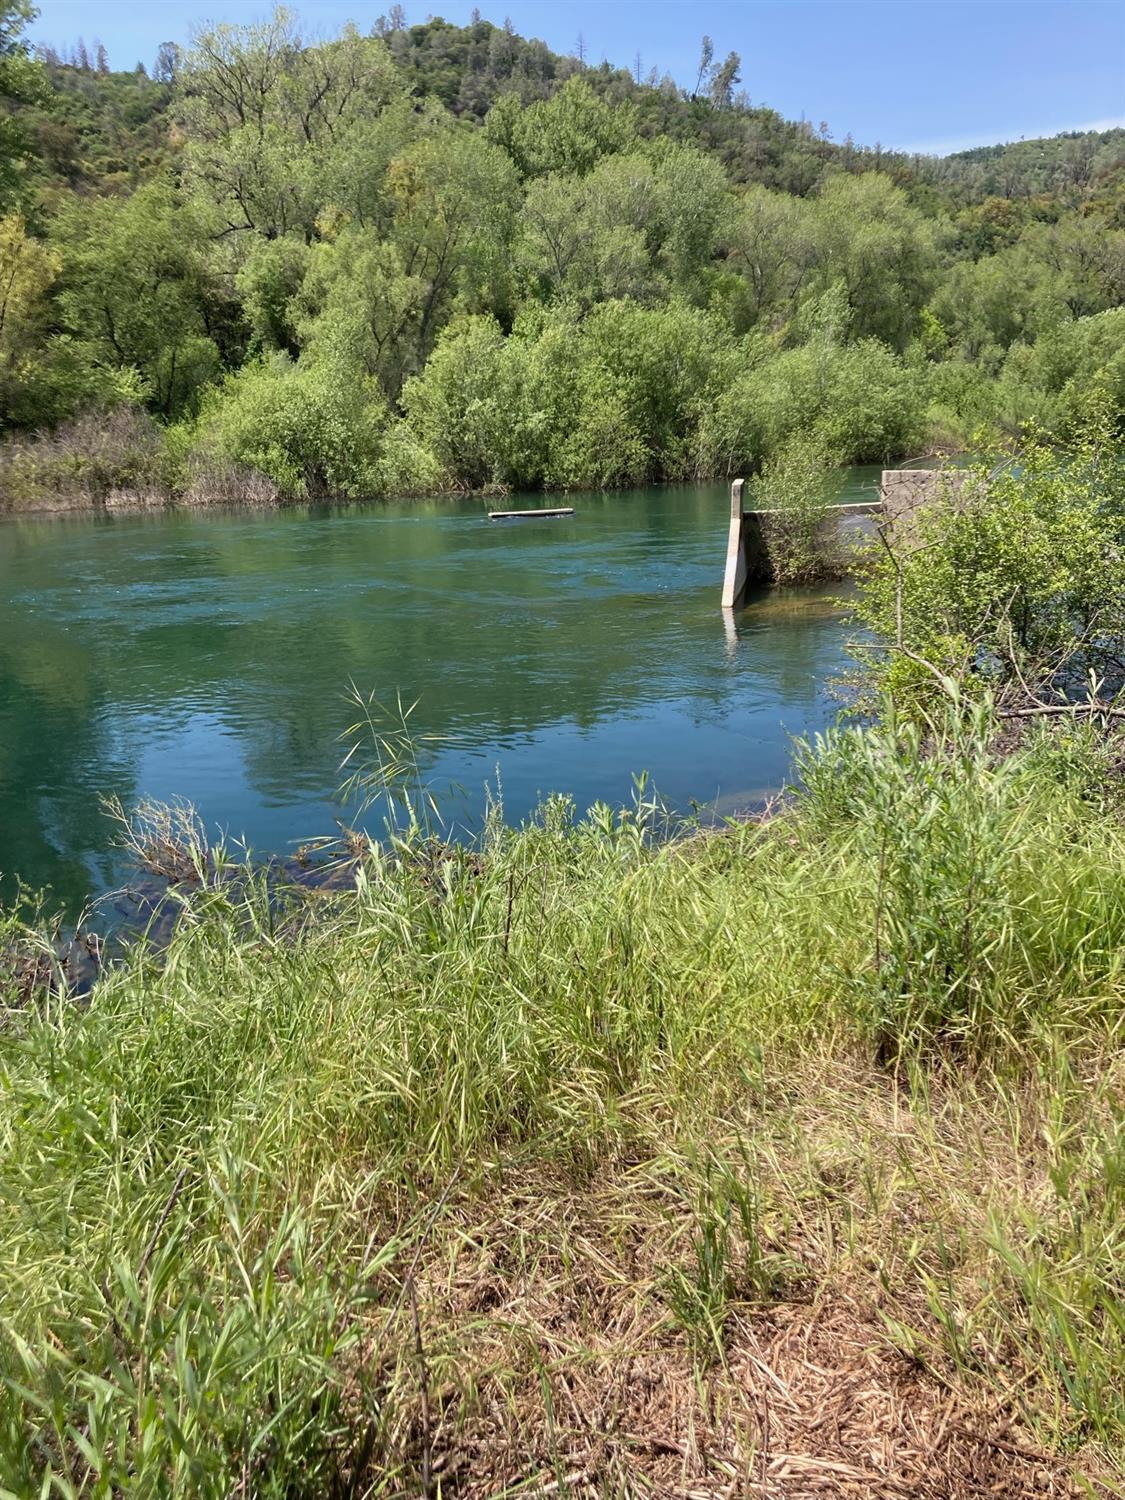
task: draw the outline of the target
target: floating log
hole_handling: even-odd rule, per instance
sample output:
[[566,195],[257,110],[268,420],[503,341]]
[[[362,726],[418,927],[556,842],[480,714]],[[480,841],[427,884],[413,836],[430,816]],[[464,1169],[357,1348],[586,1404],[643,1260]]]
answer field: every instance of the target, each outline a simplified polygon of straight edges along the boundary
[[487,514],[490,520],[526,518],[551,518],[568,516],[574,514],[574,507],[556,507],[550,508],[517,510],[509,511],[491,511]]

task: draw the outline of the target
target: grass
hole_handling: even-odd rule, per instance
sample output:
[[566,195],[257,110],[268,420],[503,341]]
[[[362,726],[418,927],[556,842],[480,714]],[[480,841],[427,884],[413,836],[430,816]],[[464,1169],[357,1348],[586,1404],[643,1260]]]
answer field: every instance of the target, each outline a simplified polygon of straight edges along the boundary
[[126,406],[109,411],[91,414],[60,426],[56,431],[6,439],[0,446],[0,512],[89,509],[124,500],[136,508],[161,504],[169,498],[168,467],[162,430],[143,412]]
[[[900,727],[838,733],[806,753],[806,793],[774,819],[657,846],[648,835],[649,808],[577,822],[558,798],[519,832],[492,823],[485,848],[428,858],[424,833],[368,854],[355,893],[278,901],[257,878],[194,887],[167,952],[135,948],[80,1007],[0,966],[7,1003],[0,1041],[0,1496],[922,1495],[1120,1493],[1125,1482],[1125,1142],[1121,1032],[1125,935],[1125,828],[1095,740],[1055,733],[996,761],[984,719],[923,737]],[[18,925],[9,917],[0,952],[17,952]]]

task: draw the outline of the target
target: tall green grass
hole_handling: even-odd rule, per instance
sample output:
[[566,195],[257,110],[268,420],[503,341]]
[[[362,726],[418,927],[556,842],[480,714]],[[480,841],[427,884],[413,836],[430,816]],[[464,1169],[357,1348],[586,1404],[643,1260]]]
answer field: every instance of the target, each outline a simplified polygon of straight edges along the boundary
[[[981,716],[920,732],[901,726],[834,733],[801,755],[805,790],[775,819],[656,844],[647,811],[576,818],[558,798],[517,832],[492,821],[483,849],[440,848],[419,828],[365,858],[354,894],[278,900],[255,875],[190,891],[167,951],[137,946],[82,1006],[40,990],[29,1002],[9,979],[0,1038],[0,1496],[435,1494],[421,1390],[431,1378],[466,1419],[487,1375],[443,1308],[442,1272],[467,1252],[466,1216],[526,1178],[579,1197],[607,1174],[634,1173],[637,1198],[617,1230],[623,1269],[658,1197],[670,1229],[660,1265],[636,1287],[705,1362],[723,1362],[729,1313],[849,1276],[878,1285],[890,1338],[985,1383],[1009,1360],[1005,1388],[1047,1442],[1109,1455],[1124,1442],[1125,1313],[1120,1035],[1125,937],[1125,835],[1095,741],[1053,734],[1004,759],[991,752],[992,726]],[[520,1233],[495,1253],[524,1275],[532,1252]],[[904,1135],[879,1126],[890,1090],[912,1123]]]

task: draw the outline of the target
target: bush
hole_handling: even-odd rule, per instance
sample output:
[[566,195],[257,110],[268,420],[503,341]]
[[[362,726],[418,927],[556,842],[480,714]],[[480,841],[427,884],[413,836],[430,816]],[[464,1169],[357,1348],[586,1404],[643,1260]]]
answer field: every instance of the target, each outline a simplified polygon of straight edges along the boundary
[[884,346],[871,340],[848,346],[820,339],[770,358],[761,345],[751,347],[752,366],[716,394],[713,404],[701,417],[697,466],[700,475],[744,473],[779,450],[798,431],[814,433],[844,463],[874,462],[902,456],[918,446],[924,430],[924,385],[921,377]]
[[860,648],[857,654],[876,682],[903,703],[930,700],[939,690],[939,673],[959,681],[966,693],[1035,691],[1056,700],[1086,695],[1092,673],[1120,688],[1125,657],[1125,522],[1120,465],[1092,430],[1067,453],[1030,438],[1015,463],[998,472],[983,465],[969,471],[964,489],[919,512],[910,528],[894,539],[893,556],[876,549],[861,585],[856,608],[858,619],[879,637],[875,648]]
[[638,484],[647,480],[684,478],[695,469],[696,428],[731,362],[720,328],[705,314],[679,304],[654,309],[616,300],[599,306],[581,322],[568,311],[529,313],[506,340],[492,318],[473,318],[453,327],[441,338],[423,373],[403,390],[406,419],[417,442],[431,454],[447,485],[478,488],[491,484],[577,488]]
[[[647,477],[674,480],[688,477],[693,472],[698,424],[736,368],[737,348],[716,319],[679,301],[653,309],[618,300],[598,306],[584,324],[582,342],[585,386],[593,393],[600,380],[612,382],[622,417],[647,455]],[[587,407],[596,429],[601,425],[597,405]]]
[[398,420],[390,423],[386,429],[377,468],[379,492],[388,496],[440,494],[450,488],[448,477],[430,448],[420,440],[409,422]]
[[1033,345],[1014,345],[1005,362],[999,388],[1016,418],[1016,426],[1036,416],[1047,430],[1062,438],[1081,426],[1086,393],[1095,387],[1103,391],[1112,409],[1114,427],[1120,437],[1125,419],[1125,308],[1115,308],[1109,311],[1059,324],[1041,335]]
[[207,399],[195,431],[192,456],[204,462],[237,465],[264,475],[284,498],[369,495],[379,492],[379,439],[385,419],[385,407],[376,382],[342,361],[294,362],[278,353],[267,360],[246,366]]
[[595,365],[583,371],[574,424],[557,432],[544,477],[550,486],[565,489],[586,489],[638,485],[659,474],[659,464],[639,431],[625,391],[608,369]]
[[797,435],[789,439],[777,453],[767,459],[749,487],[754,509],[772,512],[763,522],[773,581],[782,585],[813,582],[824,577],[840,576],[842,546],[829,513],[829,483],[838,466],[820,435]]
[[959,448],[973,446],[976,435],[993,431],[997,420],[999,407],[997,385],[978,365],[955,357],[942,362],[924,365],[922,370],[928,401],[926,420],[929,437],[948,447]]
[[492,317],[474,317],[444,330],[421,375],[406,382],[401,399],[409,429],[420,449],[430,454],[446,486],[480,489],[495,481],[500,464],[499,441],[500,406],[497,399],[497,386],[505,349],[504,336]]

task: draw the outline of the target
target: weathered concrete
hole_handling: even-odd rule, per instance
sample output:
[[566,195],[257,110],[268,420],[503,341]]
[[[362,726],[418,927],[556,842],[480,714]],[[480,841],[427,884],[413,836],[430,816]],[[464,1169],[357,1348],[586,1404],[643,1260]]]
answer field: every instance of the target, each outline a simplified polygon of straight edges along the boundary
[[[835,547],[850,535],[872,534],[882,521],[897,529],[909,529],[917,509],[941,497],[960,491],[966,476],[957,470],[884,470],[878,499],[831,506],[820,528],[820,537],[826,549]],[[773,511],[743,511],[744,480],[737,479],[731,485],[731,514],[722,595],[723,608],[736,607],[750,581],[769,582],[773,575],[769,556],[768,521]]]
[[888,522],[899,531],[909,531],[913,524],[916,512],[942,498],[952,498],[961,492],[969,476],[965,470],[944,469],[940,470],[883,470],[880,490],[883,514]]
[[735,479],[731,486],[731,512],[722,597],[723,608],[733,607],[744,593],[747,581],[746,548],[745,544],[746,520],[742,507],[743,479]]

